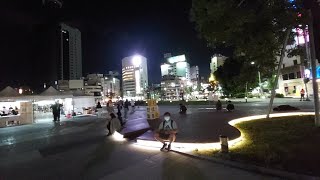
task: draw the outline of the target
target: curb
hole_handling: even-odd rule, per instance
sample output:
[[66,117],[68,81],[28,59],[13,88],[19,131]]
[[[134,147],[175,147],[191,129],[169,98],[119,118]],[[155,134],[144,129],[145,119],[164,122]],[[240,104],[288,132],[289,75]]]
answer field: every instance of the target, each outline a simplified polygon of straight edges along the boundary
[[226,160],[218,158],[204,156],[186,153],[181,152],[173,150],[171,151],[181,155],[182,155],[201,160],[205,160],[211,162],[220,164],[234,168],[236,168],[244,170],[258,173],[271,176],[289,179],[298,180],[320,180],[320,177],[312,176],[308,175],[300,174],[284,171],[273,169],[263,167],[259,166],[246,164],[228,160]]

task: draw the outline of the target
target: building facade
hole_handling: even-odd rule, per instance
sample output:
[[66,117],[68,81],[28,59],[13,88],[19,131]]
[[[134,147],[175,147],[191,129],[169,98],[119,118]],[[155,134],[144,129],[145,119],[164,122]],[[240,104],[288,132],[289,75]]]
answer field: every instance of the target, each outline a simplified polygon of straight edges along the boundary
[[189,89],[190,87],[191,89],[194,84],[196,88],[199,83],[199,70],[198,66],[193,66],[195,67],[190,68],[190,64],[188,63],[185,55],[173,56],[166,54],[164,55],[166,62],[161,65],[161,77],[162,75],[161,84],[161,90],[165,96],[161,97],[166,100],[175,100],[184,99],[184,96]]
[[60,58],[58,75],[58,79],[61,80],[71,80],[80,79],[82,76],[82,57],[81,36],[81,32],[76,28],[71,27],[61,22],[60,27]]
[[148,76],[147,59],[144,57],[140,55],[137,55],[133,56],[125,57],[122,61],[122,82],[123,80],[122,86],[123,96],[124,98],[135,99],[145,99],[145,93],[147,89],[148,85]]
[[190,79],[193,86],[193,89],[199,88],[200,84],[199,68],[198,66],[192,66],[190,69]]
[[[162,64],[161,67],[161,77],[169,75],[172,76],[176,76],[184,79],[190,81],[190,65],[187,61],[186,63],[186,56],[184,55],[178,55],[180,56],[175,56],[167,58],[166,60],[167,62]],[[168,57],[167,55],[164,57]]]
[[222,66],[227,58],[227,57],[224,56],[219,54],[214,55],[211,59],[210,68],[212,75],[216,70],[217,72],[218,67]]
[[120,80],[118,78],[119,73],[111,71],[110,71],[108,75],[107,73],[104,77],[103,90],[103,95],[107,97],[113,98],[117,98],[121,97],[121,93]]
[[85,77],[84,86],[84,91],[86,95],[92,96],[103,97],[103,93],[104,75],[102,74],[88,74],[86,78]]
[[[308,71],[310,72],[309,68],[306,68],[304,61],[300,56],[289,56],[288,58],[288,54],[287,52],[283,60],[283,64],[281,69],[281,73],[279,77],[277,93],[283,94],[284,96],[291,97],[299,97],[301,89],[306,89],[307,87],[309,94],[313,94],[312,85],[311,81],[305,84],[304,81],[305,77],[307,76],[310,78]],[[294,48],[294,45],[290,46],[287,46],[287,51],[288,51],[293,48]]]

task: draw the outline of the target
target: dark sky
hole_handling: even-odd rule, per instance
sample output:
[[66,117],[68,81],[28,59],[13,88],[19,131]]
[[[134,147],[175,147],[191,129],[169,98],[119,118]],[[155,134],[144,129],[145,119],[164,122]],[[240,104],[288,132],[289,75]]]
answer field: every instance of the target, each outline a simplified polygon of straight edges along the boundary
[[[191,65],[199,65],[200,69],[200,74],[206,76],[209,72],[209,65],[210,57],[213,53],[206,45],[204,41],[199,39],[197,33],[194,29],[194,25],[190,22],[189,14],[191,6],[191,0],[151,0],[147,1],[131,0],[126,1],[120,0],[106,0],[102,1],[88,0],[64,0],[64,4],[62,9],[55,14],[66,22],[79,28],[82,33],[83,65],[83,70],[84,74],[96,72],[105,73],[110,70],[114,70],[121,71],[121,59],[126,56],[132,55],[136,53],[146,56],[148,60],[149,76],[150,82],[158,83],[160,80],[160,65],[163,61],[163,54],[167,52],[177,55],[185,53]],[[42,7],[41,0],[2,0],[0,9],[1,25],[0,57],[2,64],[0,74],[2,78],[0,84],[5,84],[7,80],[14,80],[27,83],[31,79],[27,77],[32,68],[29,62],[32,62],[34,52],[30,50],[30,42],[34,37],[30,35],[33,30],[32,25],[45,22],[48,12]],[[45,65],[38,64],[40,67]]]

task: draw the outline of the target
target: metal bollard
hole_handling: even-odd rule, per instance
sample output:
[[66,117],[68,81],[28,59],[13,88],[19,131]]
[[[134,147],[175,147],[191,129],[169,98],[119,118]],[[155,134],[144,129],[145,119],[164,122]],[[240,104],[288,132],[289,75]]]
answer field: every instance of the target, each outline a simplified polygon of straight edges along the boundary
[[221,147],[221,148],[220,152],[224,153],[228,153],[228,137],[226,136],[221,135],[219,136]]

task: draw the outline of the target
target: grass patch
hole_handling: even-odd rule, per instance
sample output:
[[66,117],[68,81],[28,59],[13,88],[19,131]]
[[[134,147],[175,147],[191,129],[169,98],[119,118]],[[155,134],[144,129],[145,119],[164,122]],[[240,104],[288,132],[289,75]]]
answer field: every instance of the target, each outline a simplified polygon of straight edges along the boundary
[[268,167],[299,173],[320,176],[320,128],[315,127],[314,122],[314,116],[296,116],[294,117],[287,117],[273,118],[270,120],[264,119],[262,120],[245,122],[237,124],[236,126],[241,132],[246,140],[242,143],[234,147],[230,148],[230,153],[226,156],[222,156],[218,151],[210,150],[196,152],[203,155],[205,155],[225,158],[232,160]]

